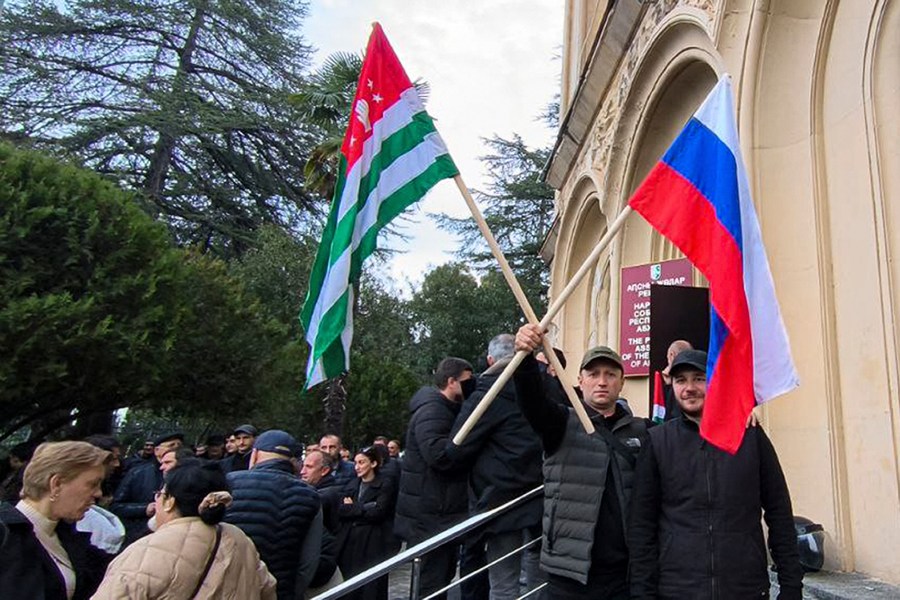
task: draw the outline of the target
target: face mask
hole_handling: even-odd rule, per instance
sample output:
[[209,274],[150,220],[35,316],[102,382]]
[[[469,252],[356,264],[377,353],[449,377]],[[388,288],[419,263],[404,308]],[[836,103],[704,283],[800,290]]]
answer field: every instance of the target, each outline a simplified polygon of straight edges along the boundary
[[475,390],[477,386],[477,380],[473,377],[461,382],[460,381],[463,397],[464,399],[468,398]]
[[156,515],[154,515],[148,520],[147,524],[148,528],[151,532],[155,532],[157,529]]

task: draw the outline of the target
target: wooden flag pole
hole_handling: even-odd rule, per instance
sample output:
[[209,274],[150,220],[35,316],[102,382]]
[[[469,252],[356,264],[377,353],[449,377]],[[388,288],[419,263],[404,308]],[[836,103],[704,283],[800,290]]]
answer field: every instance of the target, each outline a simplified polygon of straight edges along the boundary
[[[497,261],[508,284],[525,315],[529,323],[535,324],[539,322],[537,317],[509,264],[503,252],[492,233],[483,215],[471,195],[461,176],[457,175],[454,179],[474,219]],[[576,393],[573,384],[558,359],[550,341],[545,337],[543,341],[544,353],[557,373],[569,400],[586,432],[590,434],[595,431],[594,426]]]
[[[591,270],[601,254],[615,237],[624,224],[632,210],[630,206],[626,206],[616,218],[588,256],[556,299],[551,303],[547,313],[539,324],[544,331],[587,274]],[[453,441],[457,446],[463,443],[468,434],[493,401],[496,396],[528,353],[523,350],[516,354],[454,437]]]

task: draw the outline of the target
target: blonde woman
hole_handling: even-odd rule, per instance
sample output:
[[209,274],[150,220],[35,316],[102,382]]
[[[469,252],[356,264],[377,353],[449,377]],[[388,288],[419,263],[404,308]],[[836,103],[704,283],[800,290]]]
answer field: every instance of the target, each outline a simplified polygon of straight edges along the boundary
[[262,561],[252,541],[237,527],[221,522],[230,497],[226,478],[216,464],[183,464],[175,467],[166,474],[164,487],[155,494],[155,511],[156,531],[130,545],[110,564],[103,582],[93,598],[97,600],[130,599],[154,600],[219,599],[250,600],[268,600],[276,598],[276,582]]
[[83,442],[57,442],[41,444],[36,450],[24,473],[21,500],[14,506],[7,504],[0,506],[0,521],[8,530],[7,540],[0,548],[0,598],[15,598],[19,600],[82,600],[90,597],[101,580],[110,556],[90,544],[90,534],[76,531],[74,523],[79,520],[101,495],[101,483],[105,475],[105,464],[110,458],[110,453]]

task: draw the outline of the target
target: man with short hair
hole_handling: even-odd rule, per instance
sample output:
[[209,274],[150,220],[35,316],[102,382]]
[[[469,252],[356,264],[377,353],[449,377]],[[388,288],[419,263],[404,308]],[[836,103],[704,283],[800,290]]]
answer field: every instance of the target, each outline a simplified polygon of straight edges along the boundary
[[238,471],[247,470],[249,466],[251,454],[258,431],[253,425],[248,424],[244,424],[235,428],[233,434],[235,438],[235,452],[220,461],[220,466],[225,474]]
[[[633,417],[618,401],[624,382],[624,370],[620,356],[606,345],[588,349],[581,361],[578,380],[583,396],[582,404],[597,431],[588,435],[572,408],[561,405],[546,397],[537,361],[529,353],[514,375],[516,393],[521,407],[532,428],[541,435],[544,452],[544,506],[541,566],[548,575],[547,598],[566,599],[625,600],[629,598],[628,575],[628,550],[626,545],[625,528],[637,456],[647,436],[648,420]],[[539,325],[524,325],[516,336],[516,350],[531,352],[542,346],[543,332]]]
[[234,471],[227,474],[233,501],[226,513],[225,520],[243,530],[253,541],[260,555],[277,581],[277,595],[280,600],[302,598],[318,566],[323,525],[319,496],[315,489],[296,476],[290,459],[298,447],[296,440],[289,434],[280,430],[269,430],[256,437],[250,455],[250,470]]
[[114,494],[110,510],[120,518],[126,530],[126,545],[148,533],[147,520],[155,514],[154,494],[163,485],[163,474],[160,470],[160,461],[165,454],[182,446],[184,437],[181,431],[170,431],[154,438],[154,459],[134,466],[128,471]]
[[356,477],[355,468],[353,463],[342,459],[341,454],[343,447],[341,439],[337,434],[326,434],[320,439],[319,448],[324,452],[330,455],[334,463],[332,471],[338,485],[342,487],[352,480]]
[[663,383],[663,394],[665,410],[664,420],[667,421],[681,417],[681,411],[676,397],[673,391],[670,373],[674,359],[682,352],[686,350],[693,350],[691,343],[685,340],[675,340],[669,346],[667,350],[667,365],[661,372]]
[[631,554],[631,598],[677,599],[684,598],[768,598],[770,586],[764,538],[760,520],[763,515],[768,526],[768,546],[777,570],[781,600],[799,600],[802,596],[802,577],[789,492],[777,455],[761,427],[749,427],[737,452],[732,455],[707,443],[699,436],[706,396],[707,353],[688,349],[674,358],[669,373],[682,416],[652,429],[637,469],[628,537]]
[[402,452],[401,447],[400,440],[392,439],[387,443],[387,447],[391,457],[396,460],[400,460]]
[[[468,512],[467,470],[454,464],[447,455],[451,429],[460,410],[463,399],[474,387],[473,370],[470,363],[460,358],[447,357],[438,364],[434,376],[434,385],[423,387],[416,392],[409,403],[410,417],[406,439],[407,446],[402,466],[402,473],[395,520],[395,533],[411,546],[421,542],[465,519]],[[425,597],[448,584],[455,574],[459,550],[459,543],[448,543],[423,556],[420,587],[421,596]]]
[[334,463],[331,456],[320,450],[314,450],[307,453],[304,459],[300,475],[302,480],[312,486],[318,491],[321,500],[325,527],[331,532],[336,534],[339,524],[339,505],[342,499],[342,488],[337,482],[332,472]]
[[[458,466],[470,469],[469,486],[475,497],[471,513],[481,513],[498,507],[542,485],[542,450],[540,439],[531,428],[517,404],[515,385],[509,380],[471,429],[463,443],[458,446],[451,444],[450,457]],[[505,512],[482,528],[483,545],[487,562],[492,565],[488,570],[491,600],[504,600],[518,598],[521,591],[532,591],[545,580],[538,567],[540,543],[529,546],[523,553],[515,551],[524,544],[540,538],[541,502],[538,497],[527,502]],[[494,384],[515,353],[515,336],[503,332],[490,340],[487,351],[488,369],[478,378],[475,391],[465,399],[451,434],[460,428]],[[520,590],[520,577],[524,573],[526,590]]]

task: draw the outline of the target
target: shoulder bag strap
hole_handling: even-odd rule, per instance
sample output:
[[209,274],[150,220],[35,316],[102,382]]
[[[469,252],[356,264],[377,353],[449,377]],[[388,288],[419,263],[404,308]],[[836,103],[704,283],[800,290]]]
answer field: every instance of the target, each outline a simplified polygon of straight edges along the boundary
[[222,531],[221,525],[217,524],[215,528],[216,532],[215,540],[208,560],[195,589],[189,597],[191,599],[196,598],[210,570],[220,544]]

